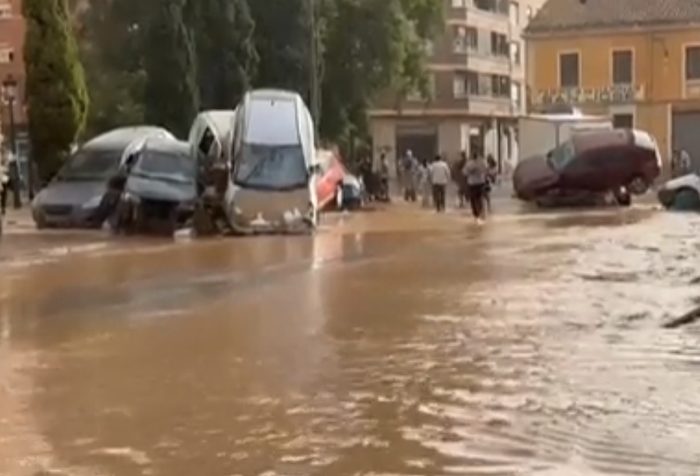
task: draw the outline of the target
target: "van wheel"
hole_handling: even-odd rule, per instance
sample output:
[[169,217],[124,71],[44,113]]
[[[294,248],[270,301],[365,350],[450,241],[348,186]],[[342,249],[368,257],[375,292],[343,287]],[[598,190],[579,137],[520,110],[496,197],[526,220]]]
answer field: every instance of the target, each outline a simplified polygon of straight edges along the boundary
[[700,211],[700,196],[697,191],[687,188],[683,188],[677,192],[671,204],[670,208],[677,211]]
[[650,185],[644,178],[640,177],[636,177],[626,186],[627,190],[631,193],[635,195],[642,195],[646,193],[649,189]]

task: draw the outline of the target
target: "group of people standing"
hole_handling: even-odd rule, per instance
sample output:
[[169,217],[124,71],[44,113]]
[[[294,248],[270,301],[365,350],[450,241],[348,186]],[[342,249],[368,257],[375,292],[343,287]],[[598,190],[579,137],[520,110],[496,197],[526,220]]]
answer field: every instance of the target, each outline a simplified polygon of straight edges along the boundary
[[490,194],[497,177],[498,171],[496,162],[491,155],[486,159],[479,151],[474,151],[469,158],[464,151],[459,161],[452,168],[443,156],[438,154],[431,160],[418,160],[409,149],[401,161],[401,171],[405,201],[416,201],[420,195],[422,205],[428,207],[432,203],[437,213],[443,213],[446,208],[447,189],[451,182],[455,182],[457,186],[459,203],[462,207],[469,201],[473,216],[477,222],[482,222],[490,208]]

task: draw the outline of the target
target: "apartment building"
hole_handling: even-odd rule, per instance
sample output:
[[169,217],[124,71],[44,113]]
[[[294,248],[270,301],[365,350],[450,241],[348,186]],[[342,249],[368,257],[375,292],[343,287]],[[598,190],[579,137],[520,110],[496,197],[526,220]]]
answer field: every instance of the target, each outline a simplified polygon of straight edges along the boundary
[[438,152],[443,154],[450,160],[456,159],[461,152],[481,148],[503,162],[513,157],[517,133],[515,129],[517,118],[525,109],[525,60],[522,33],[528,22],[535,14],[545,0],[442,0],[444,4],[445,29],[443,34],[428,45],[429,71],[431,82],[431,94],[426,98],[414,96],[399,98],[388,95],[377,102],[370,114],[370,124],[375,154],[385,153],[392,161],[409,149],[421,157],[431,157]]
[[[25,31],[25,23],[21,13],[21,0],[0,0],[0,86],[9,83],[16,83],[16,91],[9,91],[2,86],[0,98],[0,119],[5,137],[9,137],[10,115],[10,107],[13,107],[16,126],[16,134],[21,150],[26,142],[23,138],[26,130],[26,123],[24,99],[24,76],[23,47]],[[8,93],[13,94],[13,100],[8,97]]]

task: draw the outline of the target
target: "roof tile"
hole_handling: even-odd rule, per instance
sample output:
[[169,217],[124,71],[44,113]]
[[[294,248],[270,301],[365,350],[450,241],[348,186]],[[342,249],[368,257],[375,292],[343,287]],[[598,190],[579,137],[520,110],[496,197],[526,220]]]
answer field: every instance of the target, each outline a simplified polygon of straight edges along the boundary
[[526,28],[526,33],[566,32],[589,29],[680,24],[692,24],[700,21],[700,0],[584,0],[547,0]]

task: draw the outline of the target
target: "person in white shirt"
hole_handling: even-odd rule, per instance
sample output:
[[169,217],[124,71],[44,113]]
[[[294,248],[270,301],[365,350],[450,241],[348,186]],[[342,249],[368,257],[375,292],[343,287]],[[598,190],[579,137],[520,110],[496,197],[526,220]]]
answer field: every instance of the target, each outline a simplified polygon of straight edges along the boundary
[[452,178],[450,168],[446,161],[438,154],[428,168],[428,173],[432,187],[434,205],[437,212],[445,212],[446,196],[446,189]]

